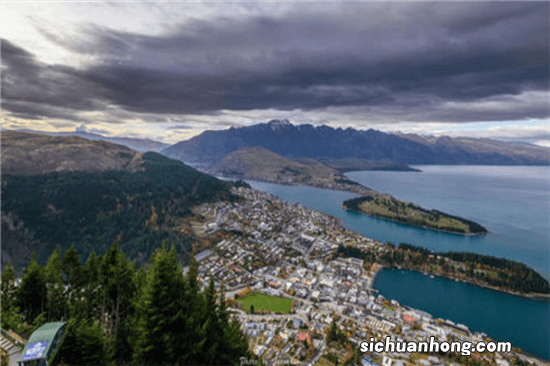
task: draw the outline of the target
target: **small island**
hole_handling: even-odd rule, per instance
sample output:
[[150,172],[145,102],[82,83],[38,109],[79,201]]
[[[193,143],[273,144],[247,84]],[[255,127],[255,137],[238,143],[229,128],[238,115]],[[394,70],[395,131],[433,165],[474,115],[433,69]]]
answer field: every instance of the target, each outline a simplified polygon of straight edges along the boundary
[[388,220],[419,227],[463,235],[483,235],[488,233],[487,229],[481,225],[472,221],[459,217],[450,215],[437,210],[428,210],[412,203],[405,202],[388,195],[368,195],[344,201],[343,206],[349,210]]

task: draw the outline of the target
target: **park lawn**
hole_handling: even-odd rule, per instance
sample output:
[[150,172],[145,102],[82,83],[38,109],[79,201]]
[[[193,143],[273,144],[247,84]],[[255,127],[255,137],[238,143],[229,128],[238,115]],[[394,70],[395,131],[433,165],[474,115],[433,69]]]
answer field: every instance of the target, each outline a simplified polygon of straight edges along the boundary
[[292,300],[287,298],[280,297],[276,297],[256,292],[252,292],[245,297],[238,299],[237,301],[242,303],[245,310],[249,310],[251,305],[254,305],[254,311],[257,312],[262,308],[267,311],[286,313],[289,313],[291,308]]

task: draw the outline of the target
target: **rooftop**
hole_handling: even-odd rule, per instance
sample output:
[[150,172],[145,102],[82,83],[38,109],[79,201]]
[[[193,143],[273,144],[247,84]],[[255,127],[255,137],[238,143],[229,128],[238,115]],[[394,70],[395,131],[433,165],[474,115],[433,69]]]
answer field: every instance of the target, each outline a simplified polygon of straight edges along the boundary
[[63,322],[55,322],[51,323],[48,323],[37,329],[30,337],[22,353],[20,361],[25,361],[42,358],[46,357],[56,335],[66,324]]

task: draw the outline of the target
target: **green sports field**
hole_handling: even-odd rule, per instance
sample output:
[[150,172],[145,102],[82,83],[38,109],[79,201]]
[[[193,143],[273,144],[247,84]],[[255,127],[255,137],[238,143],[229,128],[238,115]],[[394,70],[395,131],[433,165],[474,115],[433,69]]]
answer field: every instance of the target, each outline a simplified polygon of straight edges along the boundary
[[256,292],[252,292],[247,296],[237,300],[237,301],[242,303],[245,310],[249,310],[251,305],[254,305],[255,312],[257,312],[262,308],[266,310],[274,312],[289,313],[291,308],[292,300],[287,298],[277,297],[272,296]]

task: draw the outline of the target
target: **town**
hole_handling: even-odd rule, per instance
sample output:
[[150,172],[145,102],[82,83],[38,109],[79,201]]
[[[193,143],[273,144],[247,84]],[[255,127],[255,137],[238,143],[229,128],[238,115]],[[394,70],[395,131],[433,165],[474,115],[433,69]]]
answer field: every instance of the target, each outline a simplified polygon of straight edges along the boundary
[[[255,354],[267,365],[299,364],[304,365],[336,365],[353,361],[365,365],[403,366],[408,365],[457,365],[464,364],[505,366],[519,364],[544,364],[537,359],[524,355],[516,347],[510,352],[474,353],[470,356],[449,353],[445,354],[377,352],[356,353],[360,343],[370,339],[383,340],[387,336],[396,342],[425,341],[433,337],[440,341],[477,343],[492,341],[485,333],[473,333],[464,325],[455,323],[451,320],[437,319],[426,312],[410,308],[380,295],[373,287],[373,281],[381,266],[376,263],[366,265],[362,259],[337,256],[338,246],[352,247],[368,252],[382,253],[388,249],[387,245],[349,230],[337,219],[296,204],[288,203],[265,193],[244,187],[235,188],[235,193],[245,199],[239,202],[222,202],[203,204],[195,211],[204,220],[195,223],[194,229],[198,235],[207,236],[222,232],[221,239],[212,248],[195,254],[199,265],[199,279],[205,287],[212,278],[218,289],[222,286],[231,304],[229,309],[240,322]],[[334,326],[346,341],[327,343],[332,340],[327,335]]]

